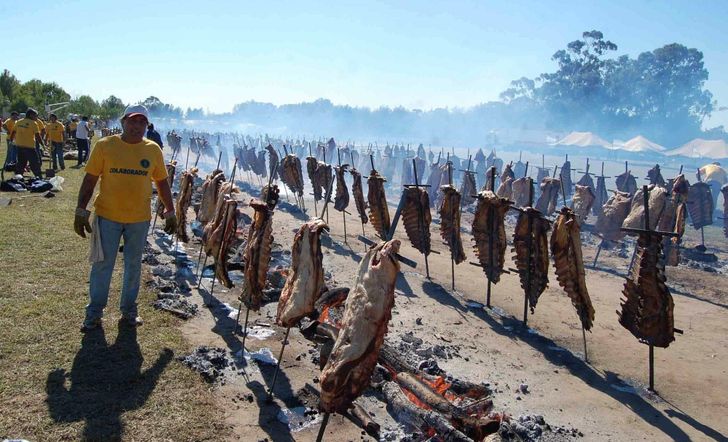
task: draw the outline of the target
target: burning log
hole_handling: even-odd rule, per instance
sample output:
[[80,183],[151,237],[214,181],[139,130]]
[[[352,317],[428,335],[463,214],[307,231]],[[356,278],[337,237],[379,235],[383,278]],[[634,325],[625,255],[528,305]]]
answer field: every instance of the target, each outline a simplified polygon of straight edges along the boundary
[[421,408],[410,401],[395,382],[385,382],[382,388],[384,396],[393,413],[412,426],[416,428],[422,428],[423,424],[427,427],[434,429],[437,433],[444,441],[453,442],[471,442],[473,440],[458,430],[442,415],[434,411]]

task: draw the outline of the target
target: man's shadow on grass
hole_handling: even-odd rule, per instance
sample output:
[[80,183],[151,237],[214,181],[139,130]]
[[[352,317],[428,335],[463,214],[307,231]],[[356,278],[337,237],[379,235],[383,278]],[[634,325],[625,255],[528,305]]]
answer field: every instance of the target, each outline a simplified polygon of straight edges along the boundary
[[[46,389],[49,413],[55,422],[66,423],[84,420],[86,423],[81,440],[121,440],[124,431],[121,416],[124,412],[140,408],[146,401],[155,387],[160,375],[173,357],[172,351],[168,349],[164,350],[152,367],[143,372],[141,370],[143,359],[137,339],[136,328],[119,324],[119,332],[115,344],[108,346],[102,327],[84,334],[81,347],[74,360],[71,372],[67,374],[64,369],[56,369],[50,372],[47,378]],[[65,385],[70,378],[70,389]]]

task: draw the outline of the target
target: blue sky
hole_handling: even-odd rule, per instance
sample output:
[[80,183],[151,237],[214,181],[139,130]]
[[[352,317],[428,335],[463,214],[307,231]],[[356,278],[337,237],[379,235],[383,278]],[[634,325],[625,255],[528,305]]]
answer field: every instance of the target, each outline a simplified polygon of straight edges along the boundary
[[[252,99],[280,104],[307,101],[322,97],[337,103],[363,106],[402,105],[408,108],[465,107],[496,99],[512,80],[523,76],[532,77],[555,68],[550,56],[586,30],[598,29],[619,46],[619,54],[635,55],[675,41],[702,50],[710,73],[708,86],[721,105],[728,105],[728,52],[727,39],[728,1],[582,1],[370,2],[320,2],[166,1],[137,1],[37,0],[31,3],[0,2],[0,21],[3,31],[2,64],[23,81],[33,78],[57,82],[74,95],[86,93],[100,100],[113,93],[126,101],[137,101],[151,95],[183,107],[202,107],[211,111],[229,111],[234,104]],[[707,125],[728,124],[728,111],[717,112]]]

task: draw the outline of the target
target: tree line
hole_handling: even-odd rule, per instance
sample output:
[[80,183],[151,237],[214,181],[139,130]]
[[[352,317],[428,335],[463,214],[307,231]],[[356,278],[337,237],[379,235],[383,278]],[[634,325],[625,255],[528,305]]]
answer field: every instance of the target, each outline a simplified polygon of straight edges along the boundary
[[[152,96],[143,101],[154,118],[206,120],[232,128],[247,127],[273,133],[288,134],[326,134],[355,138],[403,140],[418,140],[435,144],[479,144],[497,142],[494,135],[505,130],[565,132],[574,130],[595,132],[609,139],[624,139],[640,134],[670,147],[707,133],[702,129],[703,122],[718,106],[705,84],[709,74],[699,50],[674,43],[640,54],[635,58],[616,54],[618,46],[597,30],[584,32],[580,39],[571,42],[552,56],[556,69],[533,78],[519,78],[500,94],[500,101],[489,102],[466,109],[457,108],[425,110],[383,107],[374,109],[335,104],[325,99],[302,103],[281,105],[252,101],[236,104],[231,112],[212,114],[197,108],[182,109]],[[74,99],[56,83],[46,83],[36,79],[22,83],[6,69],[0,76],[0,104],[5,114],[9,109],[23,110],[29,106],[42,109],[44,104],[71,101],[70,106],[62,111],[113,120],[123,113],[125,102],[113,95],[99,102],[86,94]],[[707,136],[728,138],[721,125],[708,131]]]

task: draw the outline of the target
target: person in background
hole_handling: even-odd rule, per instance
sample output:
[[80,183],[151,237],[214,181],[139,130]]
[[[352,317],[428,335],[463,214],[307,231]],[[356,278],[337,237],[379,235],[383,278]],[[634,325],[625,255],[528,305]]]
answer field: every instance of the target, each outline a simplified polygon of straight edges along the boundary
[[6,129],[7,134],[7,153],[6,164],[11,163],[17,163],[17,148],[11,140],[10,135],[15,125],[19,118],[19,113],[16,111],[12,111],[10,116],[1,126]]
[[157,143],[159,147],[163,150],[164,146],[161,137],[161,135],[154,129],[154,125],[150,123],[147,129],[146,138]]
[[[46,126],[44,121],[40,117],[36,117],[35,121],[38,126],[39,130],[40,130],[41,140],[46,140]],[[43,152],[42,148],[45,144],[42,142],[36,142],[35,147],[36,153],[38,156],[39,163],[42,167],[43,159]]]
[[72,116],[71,120],[68,127],[69,128],[70,138],[74,139],[75,140],[76,129],[79,123],[78,122],[78,117],[76,116]]
[[123,132],[119,135],[112,135],[99,140],[92,152],[86,166],[86,174],[80,187],[74,223],[74,231],[83,238],[92,231],[89,221],[90,213],[86,208],[100,180],[100,189],[94,203],[96,214],[95,227],[98,231],[103,258],[92,265],[89,281],[89,301],[81,331],[85,333],[100,326],[104,308],[107,304],[110,285],[120,240],[124,238],[124,271],[120,302],[122,317],[120,325],[135,327],[144,323],[137,315],[137,299],[140,283],[142,259],[151,217],[151,206],[152,182],[154,182],[165,209],[163,216],[165,223],[164,231],[171,235],[176,229],[177,221],[163,155],[157,145],[144,137],[148,123],[148,110],[140,104],[127,107],[121,121]]
[[38,156],[35,149],[36,143],[43,144],[39,127],[36,123],[38,112],[30,107],[26,112],[24,118],[16,122],[10,136],[10,140],[14,142],[17,149],[17,162],[15,168],[15,173],[21,176],[29,163],[31,170],[36,177],[42,178],[41,169]]
[[77,167],[81,167],[85,163],[88,158],[89,152],[89,135],[90,131],[88,123],[88,116],[83,116],[81,120],[76,127],[75,136],[77,144],[78,154],[78,160]]
[[47,134],[47,139],[51,147],[51,155],[53,167],[54,170],[58,170],[59,165],[61,170],[65,169],[63,154],[63,147],[66,140],[66,134],[64,125],[59,122],[56,115],[52,113],[50,116],[50,122],[47,126],[46,132]]

